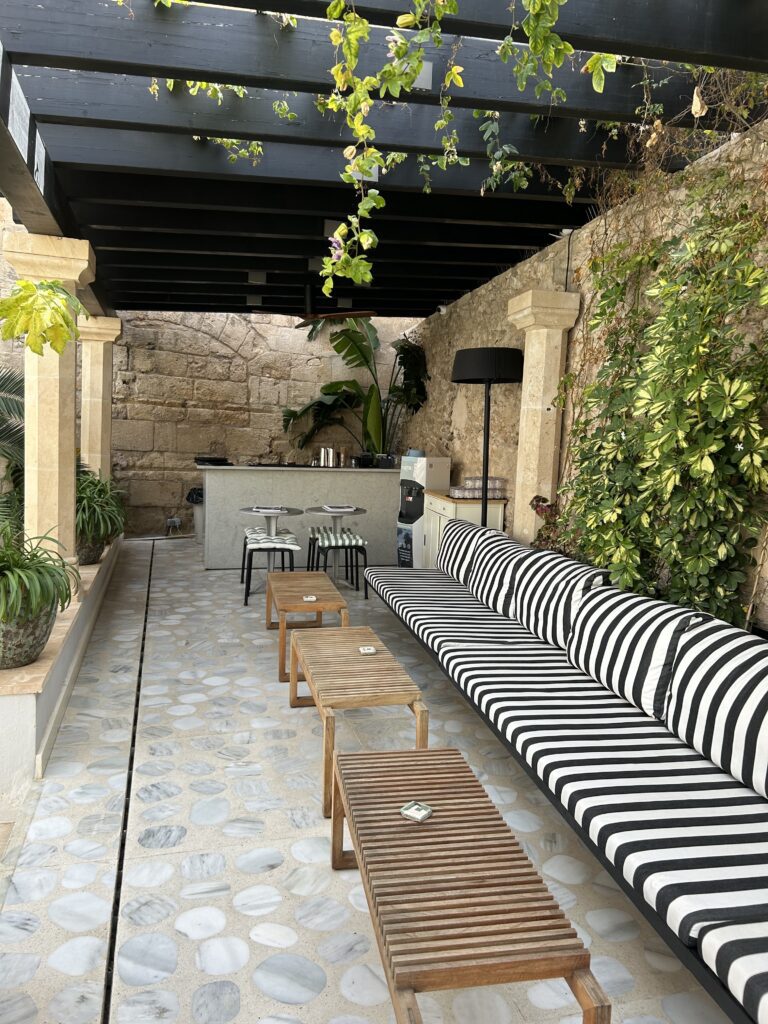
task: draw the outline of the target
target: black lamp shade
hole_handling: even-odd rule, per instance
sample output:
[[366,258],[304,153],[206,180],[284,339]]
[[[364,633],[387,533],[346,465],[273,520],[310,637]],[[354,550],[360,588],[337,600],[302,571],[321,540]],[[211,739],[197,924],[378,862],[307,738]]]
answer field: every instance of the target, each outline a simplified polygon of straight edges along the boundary
[[456,352],[451,379],[453,383],[467,384],[502,383],[521,383],[523,376],[523,352],[519,349],[507,347],[481,347],[464,349]]

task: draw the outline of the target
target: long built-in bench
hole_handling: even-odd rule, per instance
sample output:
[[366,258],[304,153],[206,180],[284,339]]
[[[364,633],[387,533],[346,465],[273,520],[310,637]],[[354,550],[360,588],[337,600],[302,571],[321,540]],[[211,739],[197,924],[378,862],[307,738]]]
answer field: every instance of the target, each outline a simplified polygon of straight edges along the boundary
[[371,586],[438,661],[453,682],[563,814],[647,918],[735,1022],[768,1022],[768,642],[717,619],[608,586],[604,572],[552,553],[523,547],[501,533],[454,520],[445,527],[436,570],[370,568],[366,575]]

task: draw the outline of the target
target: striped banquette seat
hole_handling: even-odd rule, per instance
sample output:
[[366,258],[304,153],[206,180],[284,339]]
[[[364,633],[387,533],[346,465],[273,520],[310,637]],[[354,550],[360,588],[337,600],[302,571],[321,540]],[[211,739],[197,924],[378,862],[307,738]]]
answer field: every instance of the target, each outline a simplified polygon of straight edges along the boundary
[[768,641],[692,610],[618,590],[608,583],[604,572],[556,553],[523,547],[502,533],[455,520],[446,525],[435,569],[370,568],[365,575],[375,591],[439,662],[446,674],[564,815],[640,909],[734,1021],[768,1023]]

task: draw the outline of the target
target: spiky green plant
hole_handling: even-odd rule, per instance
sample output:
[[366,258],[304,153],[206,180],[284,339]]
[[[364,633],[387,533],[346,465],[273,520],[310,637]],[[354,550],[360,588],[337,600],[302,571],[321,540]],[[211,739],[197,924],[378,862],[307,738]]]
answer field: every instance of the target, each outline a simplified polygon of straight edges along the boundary
[[12,368],[0,368],[0,458],[6,461],[5,469],[0,478],[6,489],[0,495],[0,522],[12,522],[18,530],[23,526],[23,476],[24,454],[24,386],[23,374]]
[[51,537],[30,538],[17,530],[11,522],[0,525],[0,622],[5,623],[20,619],[27,620],[32,619],[57,606],[62,610],[66,608],[79,581],[78,571],[63,559],[59,552],[49,546],[56,543]]
[[78,541],[90,544],[108,543],[124,531],[125,524],[125,510],[121,493],[111,479],[105,479],[89,471],[83,471],[78,475],[76,489],[76,530]]

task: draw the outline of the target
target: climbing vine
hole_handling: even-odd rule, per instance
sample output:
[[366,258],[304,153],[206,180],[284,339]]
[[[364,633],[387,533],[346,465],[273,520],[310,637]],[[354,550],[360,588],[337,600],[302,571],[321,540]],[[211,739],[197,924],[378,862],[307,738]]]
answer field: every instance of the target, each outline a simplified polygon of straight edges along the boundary
[[560,540],[571,550],[608,569],[616,585],[663,597],[743,625],[749,616],[739,592],[754,561],[751,553],[768,518],[768,362],[765,358],[768,331],[762,307],[768,306],[768,272],[765,267],[766,197],[725,170],[692,180],[685,194],[683,214],[676,234],[628,240],[593,258],[590,267],[597,293],[589,324],[590,338],[602,348],[602,362],[594,380],[585,387],[572,431],[570,480],[562,496],[568,504],[560,520]]

